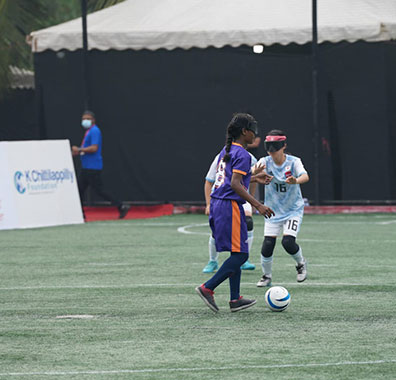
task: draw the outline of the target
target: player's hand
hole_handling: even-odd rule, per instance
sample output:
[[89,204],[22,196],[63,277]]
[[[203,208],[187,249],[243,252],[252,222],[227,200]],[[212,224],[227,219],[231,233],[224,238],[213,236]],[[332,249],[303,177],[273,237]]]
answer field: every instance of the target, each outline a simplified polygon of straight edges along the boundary
[[79,147],[75,146],[72,146],[72,155],[74,156],[79,155]]
[[291,176],[287,178],[285,182],[289,184],[297,184],[297,179],[293,176]]
[[205,208],[205,215],[207,215],[207,217],[210,213],[210,205],[207,205]]
[[261,184],[267,185],[272,181],[273,177],[265,172],[261,172],[255,175],[255,181]]
[[264,164],[258,164],[257,162],[257,164],[253,166],[252,171],[252,175],[255,175],[259,173],[263,172],[266,167],[266,165]]
[[257,208],[257,209],[261,215],[262,215],[266,218],[270,218],[270,217],[275,215],[274,211],[268,207],[262,204],[260,204]]

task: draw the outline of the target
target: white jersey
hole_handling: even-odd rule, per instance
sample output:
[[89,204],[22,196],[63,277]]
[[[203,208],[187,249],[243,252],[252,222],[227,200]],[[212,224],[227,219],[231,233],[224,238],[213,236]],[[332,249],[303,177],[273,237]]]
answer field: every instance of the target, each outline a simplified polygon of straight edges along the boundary
[[277,166],[274,162],[271,156],[262,157],[258,162],[259,165],[265,164],[266,168],[265,170],[269,175],[273,176],[271,183],[265,186],[265,200],[264,204],[269,207],[275,212],[275,216],[271,217],[268,221],[270,223],[277,223],[286,221],[294,217],[303,217],[304,207],[304,203],[299,184],[290,184],[286,183],[286,179],[291,176],[298,177],[307,172],[304,167],[300,158],[290,155],[286,155],[286,160],[281,166]]
[[[213,161],[205,178],[208,182],[214,183],[215,182],[217,169],[218,159],[220,154],[221,153],[217,154]],[[247,152],[250,154],[251,158],[251,167],[253,167],[257,162],[257,160],[251,153]],[[212,192],[214,190],[213,186],[212,188]]]

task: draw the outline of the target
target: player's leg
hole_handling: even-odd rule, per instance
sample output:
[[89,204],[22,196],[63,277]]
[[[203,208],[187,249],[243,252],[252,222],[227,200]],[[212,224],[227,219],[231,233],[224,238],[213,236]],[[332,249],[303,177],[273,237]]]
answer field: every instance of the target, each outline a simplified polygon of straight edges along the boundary
[[[230,239],[232,227],[231,225],[232,215],[232,211],[231,202],[218,199],[211,199],[211,203],[209,219],[209,224],[211,228],[213,238],[217,249],[219,250],[226,250],[230,248]],[[214,290],[220,282],[219,271],[209,280],[209,286],[207,282],[195,288],[196,291],[201,298],[212,311],[217,312],[219,309],[216,304],[214,298]],[[214,282],[212,278],[216,276],[216,280]]]
[[242,300],[239,294],[241,266],[248,258],[247,229],[244,212],[241,206],[235,201],[216,200],[212,200],[211,205],[210,224],[216,243],[217,251],[230,251],[231,255],[222,265],[213,277],[200,286],[195,289],[203,300],[212,310],[217,311],[218,309],[214,302],[213,294],[216,287],[228,278],[230,278],[230,307],[232,311],[237,311],[251,306],[256,302],[253,300]]
[[262,245],[261,254],[261,263],[263,274],[261,278],[256,285],[259,287],[263,287],[270,286],[272,281],[272,274],[273,254],[276,242],[276,239],[279,234],[281,230],[282,224],[280,223],[273,223],[265,222],[264,231],[264,240]]
[[[231,255],[222,265],[215,275],[204,284],[206,288],[213,290],[225,280],[235,274],[235,281],[240,280],[240,267],[248,258],[247,229],[244,211],[242,207],[236,201],[214,200],[211,203],[210,223],[218,251],[230,251]],[[232,298],[236,294],[231,294]]]
[[211,235],[209,238],[208,246],[209,248],[209,260],[207,264],[204,268],[202,273],[211,273],[215,272],[218,268],[218,258],[219,254],[216,249],[215,238]]
[[284,223],[283,230],[282,246],[290,256],[294,259],[296,263],[297,277],[297,282],[303,282],[307,277],[307,261],[303,256],[301,247],[296,243],[296,238],[300,228],[302,218],[296,217],[290,219]]
[[[253,243],[254,233],[254,227],[252,215],[252,208],[250,204],[251,203],[246,202],[243,206],[243,208],[245,212],[245,217],[247,226],[248,234],[248,244],[249,252],[251,252],[251,248]],[[255,269],[255,265],[251,263],[250,263],[248,259],[241,267],[242,270],[253,270]]]
[[218,268],[218,255],[219,255],[216,248],[216,244],[214,236],[215,232],[215,226],[214,219],[213,215],[209,215],[209,224],[211,228],[212,232],[211,237],[210,235],[208,244],[209,252],[209,260],[208,264],[204,267],[203,272],[204,273],[211,273],[215,272]]

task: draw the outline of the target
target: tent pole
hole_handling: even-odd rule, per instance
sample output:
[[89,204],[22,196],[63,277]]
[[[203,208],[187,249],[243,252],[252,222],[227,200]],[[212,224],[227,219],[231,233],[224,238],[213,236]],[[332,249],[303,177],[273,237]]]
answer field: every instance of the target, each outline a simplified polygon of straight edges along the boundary
[[87,20],[87,0],[81,0],[82,25],[82,43],[83,47],[82,54],[82,65],[83,87],[83,100],[85,109],[89,109],[90,107],[89,85],[88,80],[88,43]]
[[318,115],[319,111],[318,92],[318,36],[317,13],[317,0],[312,0],[312,106],[313,128],[314,152],[314,174],[315,180],[314,185],[315,205],[320,205],[320,165],[319,161],[320,133],[320,129]]

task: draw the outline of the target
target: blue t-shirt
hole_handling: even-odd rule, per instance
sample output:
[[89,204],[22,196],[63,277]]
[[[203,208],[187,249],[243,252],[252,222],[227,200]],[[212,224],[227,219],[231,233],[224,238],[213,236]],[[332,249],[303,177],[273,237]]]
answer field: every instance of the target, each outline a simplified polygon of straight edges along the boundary
[[81,147],[87,147],[93,145],[98,145],[98,150],[94,153],[86,153],[80,156],[83,169],[92,169],[99,170],[103,169],[103,161],[101,153],[102,149],[102,137],[100,129],[95,125],[87,131],[84,137]]
[[216,175],[216,179],[213,187],[214,189],[210,196],[213,198],[235,200],[240,203],[245,203],[245,199],[241,198],[231,187],[231,180],[233,172],[239,173],[243,175],[241,183],[247,191],[249,186],[251,175],[251,156],[240,144],[232,143],[230,150],[231,159],[227,163],[222,160],[225,155],[225,148],[221,151],[219,156]]
[[286,154],[286,158],[283,164],[279,166],[275,164],[271,156],[262,157],[258,162],[259,165],[264,164],[266,165],[266,172],[273,177],[271,183],[265,186],[265,200],[264,204],[272,209],[276,214],[267,220],[270,223],[277,223],[284,222],[294,217],[303,217],[304,209],[304,203],[299,184],[290,184],[286,183],[286,179],[290,176],[298,177],[305,173],[307,173],[302,163],[300,158]]

